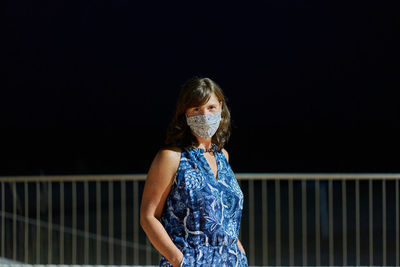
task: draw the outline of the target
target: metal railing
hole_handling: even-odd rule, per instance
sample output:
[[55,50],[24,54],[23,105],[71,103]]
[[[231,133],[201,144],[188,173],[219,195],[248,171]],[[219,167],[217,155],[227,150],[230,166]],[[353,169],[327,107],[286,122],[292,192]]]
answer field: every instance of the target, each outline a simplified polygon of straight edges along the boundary
[[[245,196],[243,215],[240,230],[240,239],[247,252],[249,264],[265,266],[293,265],[399,265],[399,174],[272,174],[240,173],[236,175]],[[95,264],[124,265],[158,265],[159,253],[153,248],[139,224],[139,211],[141,196],[146,175],[75,175],[51,176],[0,177],[0,257],[31,264],[78,264],[91,265]]]

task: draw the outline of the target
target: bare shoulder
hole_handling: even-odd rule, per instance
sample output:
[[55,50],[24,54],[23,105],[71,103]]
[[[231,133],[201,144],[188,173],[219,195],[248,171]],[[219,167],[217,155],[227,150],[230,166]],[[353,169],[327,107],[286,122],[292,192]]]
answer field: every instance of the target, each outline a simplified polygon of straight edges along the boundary
[[226,149],[224,148],[222,148],[222,152],[223,152],[227,160],[228,162],[229,160],[229,155]]
[[157,153],[155,157],[155,161],[158,162],[163,165],[175,166],[179,165],[181,150],[179,147],[164,147],[166,148],[161,148]]
[[152,162],[149,170],[147,175],[146,182],[150,186],[154,184],[157,188],[162,189],[163,185],[167,185],[171,183],[174,177],[179,166],[180,160],[180,149],[176,147],[170,147],[164,148],[159,149],[154,158]]
[[181,148],[174,146],[169,146],[171,147],[166,147],[162,148],[157,152],[164,155],[172,156],[175,156],[180,154],[182,150]]

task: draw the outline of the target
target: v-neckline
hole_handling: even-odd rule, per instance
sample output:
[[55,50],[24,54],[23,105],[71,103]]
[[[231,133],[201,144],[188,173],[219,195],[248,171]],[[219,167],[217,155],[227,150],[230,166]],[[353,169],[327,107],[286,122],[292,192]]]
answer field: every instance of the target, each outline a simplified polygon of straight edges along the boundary
[[201,153],[201,155],[203,158],[205,160],[208,171],[210,172],[214,179],[214,180],[218,182],[220,177],[219,176],[219,166],[217,157],[217,153],[215,151],[213,152],[214,154],[217,170],[216,175],[214,173],[209,163],[204,155],[204,154]]

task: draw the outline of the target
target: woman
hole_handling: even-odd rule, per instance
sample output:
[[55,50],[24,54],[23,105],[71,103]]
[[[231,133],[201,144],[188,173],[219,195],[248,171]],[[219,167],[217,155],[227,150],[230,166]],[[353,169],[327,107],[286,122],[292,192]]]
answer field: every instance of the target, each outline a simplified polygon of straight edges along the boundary
[[247,258],[238,237],[243,204],[243,195],[228,161],[228,152],[223,148],[230,136],[230,114],[222,91],[218,85],[209,78],[194,78],[185,83],[179,94],[175,115],[167,133],[166,146],[158,151],[150,167],[146,180],[142,197],[140,221],[142,227],[153,245],[161,254],[160,266],[247,266]]

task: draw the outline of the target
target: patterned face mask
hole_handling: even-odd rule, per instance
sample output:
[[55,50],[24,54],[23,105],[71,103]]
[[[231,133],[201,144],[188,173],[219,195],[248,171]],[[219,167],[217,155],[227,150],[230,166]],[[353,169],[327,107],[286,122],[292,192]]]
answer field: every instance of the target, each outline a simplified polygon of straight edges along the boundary
[[213,136],[217,130],[219,126],[221,119],[221,114],[220,112],[218,113],[214,113],[206,115],[186,116],[187,123],[193,132],[197,135],[203,138],[208,138]]

